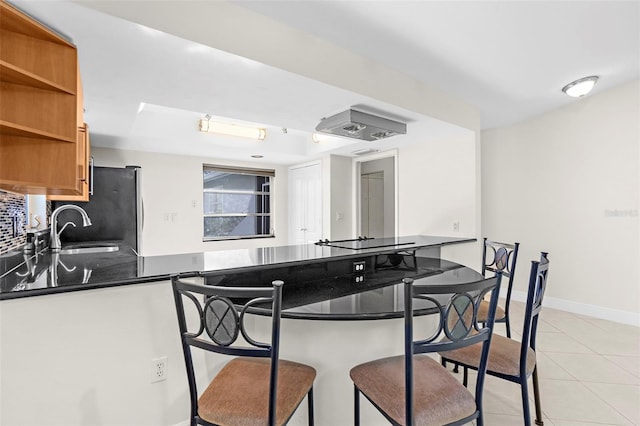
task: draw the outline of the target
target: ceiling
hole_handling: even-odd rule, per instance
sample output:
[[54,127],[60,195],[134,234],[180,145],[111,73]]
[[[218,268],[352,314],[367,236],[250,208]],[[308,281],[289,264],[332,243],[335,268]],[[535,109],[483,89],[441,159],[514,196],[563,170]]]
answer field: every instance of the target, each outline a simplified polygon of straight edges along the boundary
[[394,67],[420,80],[466,100],[480,110],[483,128],[504,127],[573,102],[560,91],[564,85],[581,77],[597,75],[601,78],[593,93],[597,93],[625,82],[640,78],[640,1],[524,1],[520,0],[476,1],[247,1],[243,0],[236,3],[359,54]]
[[[382,150],[408,144],[428,142],[429,138],[468,136],[469,130],[391,104],[178,37],[116,17],[70,1],[15,0],[10,2],[69,37],[78,46],[85,100],[85,118],[90,126],[94,146],[284,164],[298,163],[327,152],[349,156],[358,150],[372,148]],[[562,86],[575,79],[593,74],[601,76],[593,94],[640,77],[640,1],[548,1],[265,1],[233,1],[234,4],[394,69],[473,104],[480,112],[482,128],[503,127],[575,102],[560,91]],[[352,107],[408,123],[408,134],[372,143],[340,138],[314,142],[310,134],[322,117]],[[197,120],[207,114],[232,122],[257,124],[267,128],[267,138],[263,143],[198,133]],[[126,2],[114,2],[109,6],[116,9]],[[261,160],[250,159],[250,155],[264,155]],[[171,16],[178,24],[180,16]]]

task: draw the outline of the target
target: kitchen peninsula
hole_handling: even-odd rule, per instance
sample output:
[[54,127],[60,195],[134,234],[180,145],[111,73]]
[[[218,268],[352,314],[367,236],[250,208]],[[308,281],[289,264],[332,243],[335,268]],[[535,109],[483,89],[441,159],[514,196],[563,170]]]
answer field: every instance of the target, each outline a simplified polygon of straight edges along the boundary
[[[403,347],[402,296],[397,285],[405,275],[420,278],[421,282],[438,284],[471,281],[480,276],[470,268],[440,258],[440,247],[475,241],[470,238],[411,236],[388,239],[373,239],[346,245],[342,242],[288,246],[160,256],[140,257],[122,247],[112,252],[64,255],[42,252],[13,264],[1,259],[0,322],[2,340],[3,424],[47,424],[52,417],[60,424],[147,424],[174,426],[185,424],[189,408],[188,388],[170,281],[171,274],[201,278],[212,284],[242,285],[250,279],[253,286],[258,280],[267,286],[274,277],[285,280],[283,321],[281,332],[281,357],[313,365],[318,372],[315,384],[315,424],[322,426],[350,424],[353,388],[347,373],[352,366],[371,359],[400,354]],[[223,357],[198,352],[193,362],[213,374],[227,359]],[[254,315],[247,331],[258,340],[269,333],[269,317]],[[150,382],[151,360],[166,356],[168,369],[166,381]],[[386,424],[374,409],[363,404],[362,423],[373,426]],[[306,425],[306,409],[301,406],[288,425]],[[51,271],[58,256],[57,275]]]
[[[441,246],[475,241],[474,239],[430,236],[407,236],[400,237],[361,239],[334,241],[321,241],[314,244],[243,249],[144,257],[138,256],[126,245],[116,242],[109,245],[114,250],[102,251],[73,252],[73,249],[57,253],[46,250],[32,254],[16,253],[0,262],[0,300],[7,299],[143,283],[168,279],[173,274],[209,276],[208,280],[217,284],[246,285],[268,284],[275,279],[282,279],[286,281],[316,281],[338,276],[356,277],[352,283],[363,289],[365,282],[377,277],[375,286],[379,287],[400,281],[405,276],[427,276],[439,271],[423,264],[415,258],[426,257],[439,259]],[[358,292],[355,286],[350,292]]]

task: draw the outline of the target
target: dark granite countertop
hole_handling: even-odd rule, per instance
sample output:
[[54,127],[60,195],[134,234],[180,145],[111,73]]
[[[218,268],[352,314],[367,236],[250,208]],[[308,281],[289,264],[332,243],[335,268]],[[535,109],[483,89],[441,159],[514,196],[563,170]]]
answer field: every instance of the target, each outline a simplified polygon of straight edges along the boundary
[[[297,276],[295,279],[284,282],[282,298],[282,317],[309,320],[370,320],[400,318],[404,317],[404,285],[401,278],[412,277],[416,284],[445,286],[474,282],[483,278],[480,273],[470,268],[457,263],[437,258],[413,256],[410,252],[397,255],[378,255],[362,260],[366,263],[365,274],[343,273],[346,269],[351,267],[353,262],[346,260],[337,260],[328,265],[313,266],[303,275],[291,267],[260,274],[265,285],[270,282],[268,278]],[[251,277],[244,273],[224,275],[204,275],[207,283],[226,286],[245,285]],[[435,305],[430,301],[416,299],[413,304],[416,315],[430,314],[435,312]],[[253,308],[252,312],[270,315],[270,305],[263,308]]]
[[347,260],[401,252],[413,252],[420,249],[476,241],[472,238],[460,238],[429,236],[408,236],[369,240],[358,247],[352,248],[313,244],[243,249],[157,256],[137,256],[131,248],[120,242],[112,242],[120,248],[114,252],[69,254],[53,253],[47,250],[28,255],[18,251],[0,256],[0,300],[98,288],[165,280],[174,274],[195,275],[205,273],[211,275],[230,276],[245,272],[265,271],[293,267],[308,269],[305,265],[322,264],[340,259]]
[[62,252],[55,253],[45,249],[28,255],[19,250],[0,257],[0,300],[21,297],[97,288],[134,282],[141,278],[138,272],[141,259],[129,246],[120,242],[101,242],[118,247],[117,251],[98,253],[66,254]]

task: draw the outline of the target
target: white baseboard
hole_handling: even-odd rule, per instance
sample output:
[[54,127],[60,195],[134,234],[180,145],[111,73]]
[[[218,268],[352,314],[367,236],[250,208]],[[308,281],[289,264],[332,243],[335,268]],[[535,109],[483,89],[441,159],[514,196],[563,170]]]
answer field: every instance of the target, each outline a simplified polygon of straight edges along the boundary
[[190,425],[190,421],[188,420],[184,420],[184,421],[177,423],[171,426],[188,426]]
[[[563,299],[545,296],[543,303],[544,307],[561,310],[573,313],[630,325],[640,327],[640,313],[623,311],[604,307],[576,302]],[[512,291],[512,300],[526,302],[527,293],[520,291]]]

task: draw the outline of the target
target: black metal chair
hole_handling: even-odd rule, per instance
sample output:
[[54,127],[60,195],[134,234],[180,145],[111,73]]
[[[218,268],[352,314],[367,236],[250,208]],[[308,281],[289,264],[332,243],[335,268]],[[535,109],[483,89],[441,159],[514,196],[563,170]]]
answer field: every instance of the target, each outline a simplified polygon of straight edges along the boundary
[[[191,401],[191,425],[223,426],[246,425],[285,425],[306,395],[308,400],[309,424],[313,426],[313,384],[316,374],[315,369],[307,365],[279,359],[279,343],[282,285],[283,281],[274,281],[272,287],[224,287],[195,284],[173,275],[172,283],[185,361]],[[192,347],[221,354],[234,356],[211,381],[205,391],[198,395],[192,353]],[[245,314],[255,305],[272,308],[271,342],[266,343],[256,341],[246,332],[244,324]],[[185,315],[185,301],[188,307],[195,308],[194,315]]]
[[[499,335],[494,335],[490,350],[487,368],[487,374],[519,384],[521,388],[524,422],[525,426],[531,425],[528,392],[528,378],[532,376],[536,416],[535,423],[543,426],[537,371],[536,354],[536,338],[538,323],[538,317],[541,310],[543,298],[546,287],[549,262],[546,252],[542,252],[540,262],[532,261],[529,283],[522,337],[521,342]],[[443,361],[448,361],[464,367],[463,383],[466,387],[468,380],[468,368],[475,369],[482,368],[482,354],[479,347],[469,347],[452,351],[440,353]]]
[[[486,277],[491,273],[501,272],[504,278],[508,278],[506,285],[506,298],[504,308],[498,305],[496,311],[495,323],[505,323],[507,336],[511,337],[510,319],[509,310],[514,278],[515,274],[519,245],[518,241],[512,244],[492,241],[484,237],[482,265],[482,275]],[[486,300],[481,306],[478,316],[480,322],[483,322],[486,317],[489,303]]]
[[[405,343],[405,355],[381,359],[358,365],[351,369],[350,375],[354,385],[354,416],[355,426],[360,424],[359,394],[363,394],[392,425],[461,425],[476,419],[478,425],[483,425],[482,406],[482,393],[487,357],[489,350],[501,276],[499,272],[496,277],[465,284],[420,286],[409,279],[404,279]],[[481,345],[483,354],[476,385],[475,396],[432,357],[425,354],[444,350],[460,348],[476,344]],[[414,298],[418,300],[420,311],[431,308],[435,312],[434,319],[437,323],[436,331],[429,338],[414,340]],[[476,318],[479,305],[488,292],[492,293],[486,326],[481,327]]]

